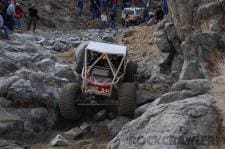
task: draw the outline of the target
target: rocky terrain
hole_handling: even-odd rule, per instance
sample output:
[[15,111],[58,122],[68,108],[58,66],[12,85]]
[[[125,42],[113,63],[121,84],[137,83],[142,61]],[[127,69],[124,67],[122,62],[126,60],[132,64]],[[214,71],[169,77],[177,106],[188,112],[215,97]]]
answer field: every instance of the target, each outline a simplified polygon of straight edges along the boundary
[[[224,68],[223,55],[225,47],[225,2],[221,0],[198,1],[194,0],[170,0],[170,13],[160,23],[150,26],[143,26],[103,30],[97,29],[73,30],[68,27],[69,32],[59,30],[39,31],[34,34],[29,32],[19,33],[14,33],[10,35],[11,40],[0,40],[0,47],[0,134],[1,138],[0,148],[7,149],[19,149],[26,148],[41,149],[50,148],[113,149],[155,149],[159,148],[172,149],[180,148],[185,149],[195,149],[224,148],[224,107],[225,103],[224,98]],[[59,97],[62,87],[68,83],[78,82],[79,78],[75,71],[75,54],[90,40],[117,43],[127,45],[129,49],[128,59],[138,64],[138,87],[137,106],[134,120],[127,117],[117,117],[113,112],[106,108],[91,108],[86,110],[80,121],[72,123],[66,122],[60,114],[58,105]],[[68,1],[39,1],[38,5],[43,6],[45,16],[50,17],[56,10],[52,8],[62,9],[67,8],[73,9]],[[68,21],[67,16],[71,13],[67,11],[60,11],[59,15]],[[63,23],[65,28],[69,23],[52,20],[57,28]],[[46,19],[42,18],[43,25]],[[29,0],[23,4],[28,5]]]

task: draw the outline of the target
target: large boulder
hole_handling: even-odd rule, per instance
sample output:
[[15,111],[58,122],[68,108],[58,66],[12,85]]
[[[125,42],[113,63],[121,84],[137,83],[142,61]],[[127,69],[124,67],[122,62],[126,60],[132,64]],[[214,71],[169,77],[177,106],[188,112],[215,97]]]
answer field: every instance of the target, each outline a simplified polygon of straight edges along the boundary
[[210,80],[206,79],[196,79],[194,80],[181,80],[177,82],[174,85],[173,83],[172,90],[173,91],[178,91],[187,90],[198,91],[204,93],[205,93],[211,89],[212,87],[212,82]]
[[[216,143],[218,134],[218,129],[221,121],[215,106],[215,102],[213,98],[209,95],[202,95],[197,97],[189,98],[184,100],[178,101],[168,104],[162,104],[158,106],[151,108],[140,117],[130,122],[124,126],[120,132],[108,145],[108,149],[117,149],[134,148],[143,149],[170,148],[176,149],[180,148],[184,149],[197,148],[208,148]],[[199,142],[199,139],[206,139],[203,141]]]
[[194,30],[200,30],[204,32],[214,31],[215,26],[217,26],[217,28],[222,28],[222,27],[224,23],[224,12],[222,9],[222,2],[217,1],[213,0],[209,0],[205,1],[205,0],[201,1],[191,0],[186,0],[182,1],[178,0],[171,0],[169,3],[170,11],[169,16],[176,29],[177,34],[181,41],[182,41]]
[[110,136],[113,138],[119,133],[124,125],[130,121],[131,121],[131,119],[126,117],[117,117],[117,118],[113,120],[107,124],[107,127],[109,131]]
[[223,48],[220,43],[221,37],[221,35],[216,33],[210,32],[212,33],[206,33],[196,32],[187,37],[186,39],[181,45],[181,47],[183,51],[184,61],[179,79],[182,80],[201,79],[205,78],[209,78],[210,72],[214,71],[213,67],[217,64],[215,63],[218,57],[220,57],[220,52],[224,51]]
[[11,139],[17,139],[21,140],[24,139],[28,139],[28,140],[46,133],[47,130],[52,128],[54,127],[57,120],[57,111],[54,111],[54,113],[51,109],[41,108],[35,108],[31,109],[25,108],[16,108],[12,106],[5,108],[1,108],[0,111],[2,113],[0,117],[0,135],[2,138],[5,137]]
[[33,96],[32,91],[31,82],[27,80],[20,79],[14,83],[9,87],[7,95],[7,98],[11,99],[16,102],[27,103],[32,103],[33,101]]

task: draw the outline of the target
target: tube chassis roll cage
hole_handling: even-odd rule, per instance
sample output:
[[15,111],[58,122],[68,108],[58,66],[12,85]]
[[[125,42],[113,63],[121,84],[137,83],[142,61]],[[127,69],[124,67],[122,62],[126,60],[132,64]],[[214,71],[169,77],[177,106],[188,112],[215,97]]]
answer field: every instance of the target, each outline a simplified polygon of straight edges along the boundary
[[[89,93],[98,95],[111,96],[112,92],[112,88],[116,86],[116,85],[124,76],[126,69],[126,55],[123,55],[122,59],[118,67],[119,68],[115,68],[110,59],[108,55],[108,53],[102,53],[95,61],[91,66],[87,66],[87,52],[88,50],[93,51],[90,49],[85,49],[84,64],[84,66],[82,70],[82,76],[81,74],[83,81],[82,89],[84,93]],[[110,86],[109,92],[103,92],[101,91],[88,89],[88,82],[92,80],[89,80],[88,78],[88,74],[91,72],[92,68],[104,57],[105,57],[112,73],[113,77],[112,81],[109,83],[105,83],[104,86]],[[119,77],[118,75],[121,68],[124,63],[124,67],[121,75]],[[101,84],[97,84],[95,85],[101,86]]]

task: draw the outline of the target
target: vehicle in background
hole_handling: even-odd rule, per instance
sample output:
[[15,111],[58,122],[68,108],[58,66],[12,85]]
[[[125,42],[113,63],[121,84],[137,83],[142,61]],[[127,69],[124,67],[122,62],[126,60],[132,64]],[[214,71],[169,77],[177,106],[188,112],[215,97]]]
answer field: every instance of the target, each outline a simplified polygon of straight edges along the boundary
[[122,12],[122,17],[121,15],[122,19],[122,23],[124,24],[126,16],[128,15],[129,17],[129,24],[131,25],[133,24],[138,25],[143,22],[144,22],[143,14],[144,10],[144,8],[136,7],[127,7],[129,8],[124,8]]

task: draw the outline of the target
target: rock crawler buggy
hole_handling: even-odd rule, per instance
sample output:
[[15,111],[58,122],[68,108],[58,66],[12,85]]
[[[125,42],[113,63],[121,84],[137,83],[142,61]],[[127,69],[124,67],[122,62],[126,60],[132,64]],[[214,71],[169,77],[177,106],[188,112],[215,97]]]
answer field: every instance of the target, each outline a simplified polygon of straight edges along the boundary
[[129,116],[133,116],[136,104],[136,78],[137,66],[135,63],[127,61],[127,47],[125,46],[118,45],[106,43],[94,42],[90,41],[86,48],[80,52],[80,58],[77,58],[77,66],[76,71],[81,74],[82,80],[82,84],[70,83],[65,85],[61,92],[59,106],[62,115],[65,119],[70,120],[78,120],[81,115],[81,107],[86,106],[115,106],[117,110],[118,115]]

